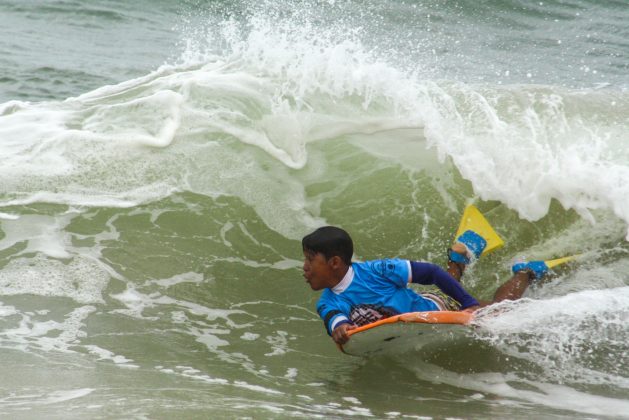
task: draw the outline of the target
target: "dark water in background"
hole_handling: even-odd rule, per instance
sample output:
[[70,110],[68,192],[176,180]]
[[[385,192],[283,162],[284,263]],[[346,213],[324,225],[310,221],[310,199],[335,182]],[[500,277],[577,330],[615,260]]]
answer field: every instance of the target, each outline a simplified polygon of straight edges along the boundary
[[[369,417],[555,418],[629,417],[629,287],[626,237],[629,218],[628,4],[623,1],[591,2],[564,2],[340,2],[145,2],[5,1],[0,6],[0,348],[0,413],[8,417],[110,418],[204,418]],[[511,262],[520,257],[549,258],[582,252],[580,262],[557,272],[555,279],[530,290],[525,300],[499,307],[500,315],[483,317],[469,336],[448,348],[366,360],[341,355],[327,337],[313,307],[317,297],[301,278],[300,237],[323,222],[343,226],[354,236],[357,259],[391,256],[445,262],[445,253],[466,202],[475,202],[507,242],[505,248],[478,262],[467,275],[467,288],[483,299],[508,277]]]

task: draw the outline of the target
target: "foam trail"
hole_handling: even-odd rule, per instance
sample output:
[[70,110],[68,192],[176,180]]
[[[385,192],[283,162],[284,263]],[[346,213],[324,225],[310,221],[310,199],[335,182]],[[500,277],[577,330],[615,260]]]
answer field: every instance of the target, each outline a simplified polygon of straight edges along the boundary
[[626,344],[629,339],[629,286],[599,290],[587,290],[542,300],[523,300],[493,305],[479,312],[476,323],[482,327],[480,337],[506,353],[529,361],[541,366],[547,380],[596,385],[609,385],[629,389],[629,378],[625,375],[629,369],[629,356],[626,351]]

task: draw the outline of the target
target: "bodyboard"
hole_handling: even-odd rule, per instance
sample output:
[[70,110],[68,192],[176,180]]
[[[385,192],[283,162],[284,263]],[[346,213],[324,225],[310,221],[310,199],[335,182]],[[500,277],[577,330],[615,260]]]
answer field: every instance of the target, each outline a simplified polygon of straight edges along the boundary
[[338,347],[346,354],[367,357],[379,354],[392,354],[415,350],[427,346],[442,345],[447,346],[451,342],[465,334],[474,316],[472,313],[456,311],[430,311],[428,312],[410,312],[383,319],[357,328],[348,332],[350,338],[347,343]]
[[464,211],[459,227],[454,237],[457,238],[466,231],[469,230],[473,231],[487,241],[487,244],[481,255],[484,255],[503,246],[504,242],[491,226],[479,210],[473,205],[468,205]]

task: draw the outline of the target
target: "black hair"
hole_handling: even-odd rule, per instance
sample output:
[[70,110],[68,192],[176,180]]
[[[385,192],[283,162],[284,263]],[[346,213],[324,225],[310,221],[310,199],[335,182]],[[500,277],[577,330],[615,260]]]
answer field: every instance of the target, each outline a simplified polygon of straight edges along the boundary
[[340,228],[332,226],[324,226],[305,236],[302,240],[302,246],[303,250],[323,254],[327,261],[334,256],[339,256],[345,264],[350,265],[353,253],[353,242],[349,234],[344,230]]

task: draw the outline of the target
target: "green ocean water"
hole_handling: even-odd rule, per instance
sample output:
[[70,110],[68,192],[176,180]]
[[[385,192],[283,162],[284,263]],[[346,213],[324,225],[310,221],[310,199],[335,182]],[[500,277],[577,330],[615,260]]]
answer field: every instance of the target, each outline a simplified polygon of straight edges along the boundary
[[[88,5],[71,1],[6,2],[0,6],[3,36],[0,42],[0,349],[0,416],[12,418],[622,418],[629,417],[629,307],[627,226],[629,206],[626,177],[629,173],[626,4],[622,2],[339,2],[124,2],[99,0]],[[475,203],[505,240],[506,246],[476,263],[466,275],[465,286],[476,298],[489,299],[515,260],[581,254],[577,263],[558,269],[551,280],[530,288],[524,300],[488,310],[462,340],[448,347],[367,359],[343,356],[328,337],[314,309],[318,297],[303,280],[300,238],[322,224],[341,225],[353,235],[357,260],[397,257],[443,263],[463,210],[468,203]]]

